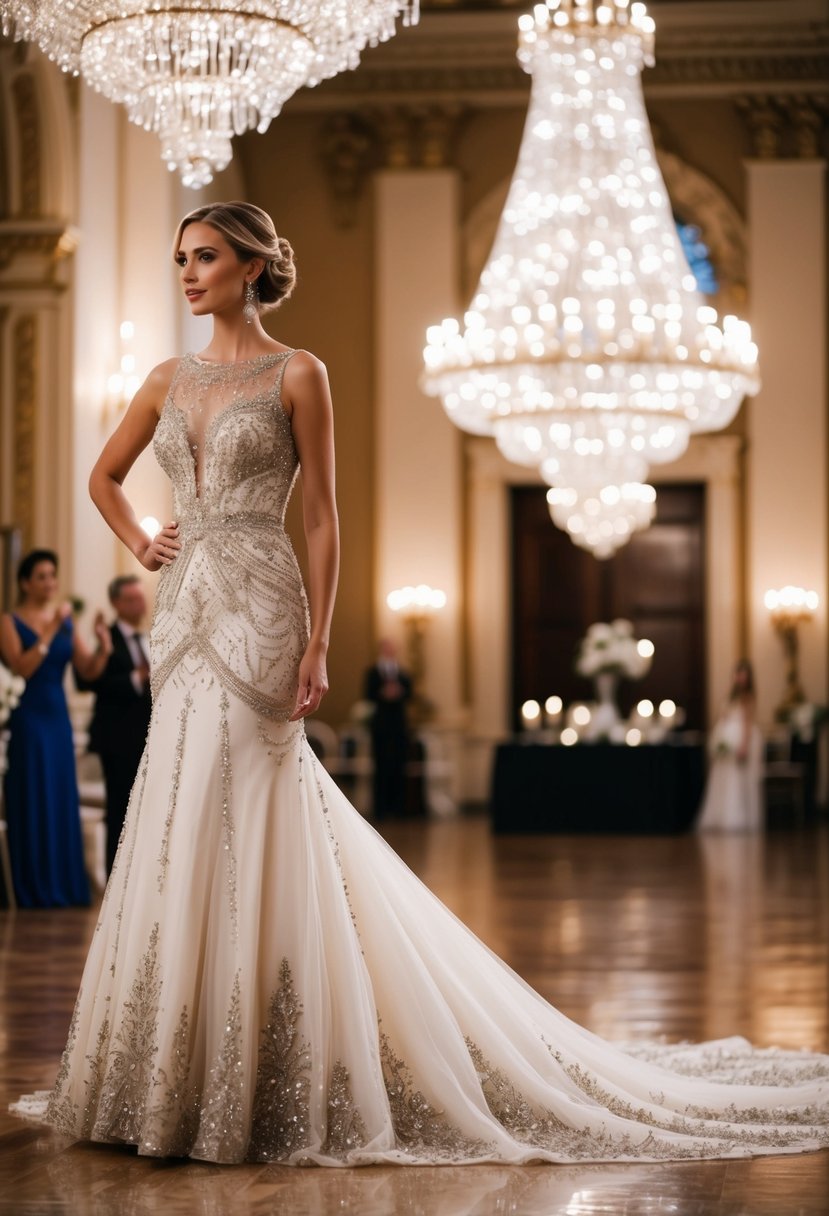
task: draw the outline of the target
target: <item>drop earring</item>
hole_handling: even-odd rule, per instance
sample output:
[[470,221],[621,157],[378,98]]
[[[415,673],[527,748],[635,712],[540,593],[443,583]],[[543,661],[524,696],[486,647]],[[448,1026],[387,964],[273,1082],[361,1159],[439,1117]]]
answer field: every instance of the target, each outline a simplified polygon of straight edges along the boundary
[[252,324],[258,313],[257,305],[258,301],[256,287],[254,281],[249,281],[245,284],[243,314],[247,324]]

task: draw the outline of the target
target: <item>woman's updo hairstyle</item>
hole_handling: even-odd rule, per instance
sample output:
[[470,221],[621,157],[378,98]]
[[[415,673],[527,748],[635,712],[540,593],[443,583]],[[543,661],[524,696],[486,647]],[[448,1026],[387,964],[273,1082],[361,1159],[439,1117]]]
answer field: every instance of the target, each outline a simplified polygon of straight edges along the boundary
[[277,235],[272,219],[264,210],[248,202],[235,201],[204,205],[187,214],[180,223],[176,235],[173,252],[176,257],[185,228],[196,221],[208,224],[222,235],[243,263],[257,257],[264,259],[265,265],[256,282],[260,311],[267,311],[275,308],[292,293],[297,278],[292,247],[286,239]]

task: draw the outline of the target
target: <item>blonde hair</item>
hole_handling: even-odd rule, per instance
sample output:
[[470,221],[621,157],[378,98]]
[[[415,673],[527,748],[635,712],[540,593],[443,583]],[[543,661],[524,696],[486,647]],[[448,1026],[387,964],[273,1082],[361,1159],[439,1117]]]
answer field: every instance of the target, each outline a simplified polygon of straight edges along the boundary
[[223,236],[242,263],[256,257],[264,259],[265,266],[256,281],[260,312],[275,308],[292,293],[296,280],[296,271],[292,246],[286,239],[277,235],[273,221],[263,209],[246,202],[234,202],[206,204],[188,213],[180,222],[175,237],[173,256],[177,255],[184,230],[193,222],[202,222],[210,225]]

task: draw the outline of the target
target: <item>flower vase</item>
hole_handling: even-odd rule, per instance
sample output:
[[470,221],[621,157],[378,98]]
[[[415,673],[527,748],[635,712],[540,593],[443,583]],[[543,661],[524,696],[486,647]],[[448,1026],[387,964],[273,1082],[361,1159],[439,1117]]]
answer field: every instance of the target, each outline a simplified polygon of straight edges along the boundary
[[590,725],[590,738],[596,740],[610,737],[614,730],[620,723],[620,716],[617,705],[618,678],[615,672],[604,671],[597,674],[595,678],[595,684],[596,704],[592,714]]

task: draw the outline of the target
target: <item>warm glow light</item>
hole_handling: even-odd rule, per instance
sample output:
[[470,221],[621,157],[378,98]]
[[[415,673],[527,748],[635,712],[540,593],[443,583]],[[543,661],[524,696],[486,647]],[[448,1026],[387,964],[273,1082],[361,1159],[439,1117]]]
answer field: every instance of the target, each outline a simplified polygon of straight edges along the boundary
[[519,20],[519,61],[532,77],[531,98],[517,164],[492,249],[462,325],[453,317],[428,328],[423,384],[427,392],[440,397],[451,421],[472,434],[491,435],[508,461],[537,468],[554,491],[548,496],[553,521],[596,557],[608,557],[653,519],[656,494],[646,480],[650,466],[677,460],[695,432],[721,429],[733,419],[744,396],[758,391],[757,354],[748,325],[732,316],[719,321],[689,271],[651,140],[640,80],[643,65],[652,62],[653,23],[642,5],[594,0],[549,0]]
[[525,725],[537,723],[540,719],[541,715],[541,707],[538,701],[530,698],[521,705],[521,716]]
[[555,695],[547,698],[545,702],[545,712],[552,717],[561,713],[563,709],[563,701],[561,697]]
[[637,653],[643,658],[652,658],[655,652],[654,644],[648,639],[640,639],[637,643]]
[[642,699],[637,705],[637,714],[643,718],[651,718],[654,713],[654,706],[652,701],[648,699]]
[[578,742],[578,733],[573,727],[567,727],[561,732],[560,741],[564,746],[572,746]]
[[582,727],[586,726],[590,723],[592,715],[590,709],[585,705],[578,705],[573,708],[572,715],[573,720],[576,725]]
[[120,326],[120,336],[123,341],[130,341],[134,338],[135,332],[134,324],[130,321],[123,321]]
[[416,615],[438,611],[446,605],[447,600],[446,593],[441,590],[432,588],[424,583],[416,586],[407,586],[390,592],[387,596],[387,604],[392,611]]
[[663,718],[673,718],[676,714],[677,708],[675,702],[670,699],[665,699],[660,702],[658,709],[659,716]]
[[629,746],[638,746],[642,741],[642,732],[637,728],[631,728],[627,730],[625,737],[625,743]]
[[814,613],[819,605],[819,595],[813,591],[808,591],[803,588],[788,585],[778,590],[770,590],[765,593],[764,601],[765,607],[773,613],[781,611],[787,613],[795,613],[805,617]]
[[147,516],[140,521],[140,527],[147,535],[152,540],[161,529],[161,524],[155,517]]

